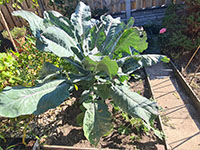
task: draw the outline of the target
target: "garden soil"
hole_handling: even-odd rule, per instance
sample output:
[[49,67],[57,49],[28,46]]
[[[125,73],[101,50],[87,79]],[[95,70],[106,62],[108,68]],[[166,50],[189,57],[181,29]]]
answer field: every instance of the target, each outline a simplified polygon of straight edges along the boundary
[[[39,116],[34,118],[34,119],[29,126],[29,129],[27,134],[27,138],[35,138],[36,136],[40,138],[40,142],[44,144],[55,145],[70,146],[83,148],[89,148],[94,147],[89,143],[85,137],[81,126],[78,125],[76,119],[77,115],[81,112],[79,105],[77,105],[77,99],[76,95],[80,95],[77,92],[72,99],[67,100],[58,107],[56,109],[52,109]],[[163,142],[156,137],[153,132],[145,133],[140,127],[136,129],[135,127],[129,127],[128,133],[122,134],[119,133],[119,129],[122,125],[126,127],[130,124],[122,118],[121,113],[116,113],[113,122],[113,126],[114,128],[111,133],[107,136],[101,138],[97,148],[114,149],[121,149],[132,150],[136,149],[145,150],[163,150],[164,148]],[[148,88],[143,85],[146,85],[144,80],[141,79],[135,82],[130,81],[132,91],[134,91],[146,96],[149,97],[149,92]],[[36,140],[31,140],[28,142],[29,146],[33,146],[35,141]],[[113,106],[109,104],[109,109],[112,113]],[[143,71],[139,73],[144,79],[144,73]]]

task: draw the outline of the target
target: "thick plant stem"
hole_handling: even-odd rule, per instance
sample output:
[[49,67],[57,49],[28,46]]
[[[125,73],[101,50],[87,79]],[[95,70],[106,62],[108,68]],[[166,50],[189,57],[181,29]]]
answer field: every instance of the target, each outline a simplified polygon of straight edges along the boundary
[[23,135],[22,142],[26,147],[27,145],[26,141],[25,143],[26,134],[26,130],[28,126],[33,119],[34,115],[31,115],[31,117],[29,121],[25,126],[23,131]]

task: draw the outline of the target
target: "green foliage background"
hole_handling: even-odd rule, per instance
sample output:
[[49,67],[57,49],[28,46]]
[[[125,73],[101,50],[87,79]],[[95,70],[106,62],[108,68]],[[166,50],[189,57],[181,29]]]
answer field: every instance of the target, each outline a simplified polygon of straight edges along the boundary
[[167,30],[168,31],[160,36],[161,40],[161,44],[162,50],[166,53],[170,55],[175,53],[176,55],[181,54],[183,54],[183,52],[188,52],[193,53],[200,43],[200,1],[198,0],[192,0],[194,1],[189,0],[185,0],[185,4],[171,4],[167,9],[166,15],[163,21],[163,25]]
[[37,80],[39,75],[38,74],[44,63],[47,62],[54,64],[56,67],[60,67],[62,68],[66,71],[75,71],[75,69],[69,63],[62,59],[51,53],[45,53],[40,51],[35,47],[35,43],[36,39],[34,37],[30,36],[26,36],[26,42],[23,47],[24,47],[24,51],[20,53],[12,51],[10,52],[12,53],[0,53],[0,92],[4,87],[8,86],[12,86],[21,85],[26,87],[30,87],[35,85],[35,80]]

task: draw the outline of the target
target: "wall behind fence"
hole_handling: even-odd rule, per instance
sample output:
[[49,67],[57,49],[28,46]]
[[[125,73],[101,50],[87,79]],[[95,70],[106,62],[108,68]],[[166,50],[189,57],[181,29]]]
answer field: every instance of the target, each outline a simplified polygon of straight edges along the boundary
[[[132,14],[138,10],[145,10],[145,8],[154,8],[162,6],[166,6],[171,3],[171,0],[81,0],[84,2],[89,5],[90,5],[91,9],[96,9],[101,8],[99,9],[107,8],[109,11],[109,13],[114,15],[115,16],[119,16],[124,20],[125,20],[131,16],[135,16]],[[18,8],[13,8],[12,5],[14,0],[12,0],[12,2],[8,4],[2,5],[0,5],[0,9],[2,12],[4,16],[9,27],[9,28],[13,28],[15,26],[21,26],[27,24],[24,20],[17,17],[12,16],[11,13],[16,10],[18,10]],[[21,9],[26,10],[32,11],[40,16],[42,16],[42,8],[38,7],[36,7],[32,8],[33,4],[31,0],[24,0],[20,5]],[[56,6],[55,5],[51,6],[49,4],[49,0],[42,0],[42,4],[44,9],[47,10],[58,10]],[[0,19],[0,31],[4,29],[4,24],[1,18]],[[174,3],[180,3],[183,1],[179,0],[173,0]]]

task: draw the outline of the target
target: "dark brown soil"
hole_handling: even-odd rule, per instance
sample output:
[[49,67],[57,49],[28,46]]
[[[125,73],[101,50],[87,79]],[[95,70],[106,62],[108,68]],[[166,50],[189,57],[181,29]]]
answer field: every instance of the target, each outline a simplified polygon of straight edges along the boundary
[[[39,116],[34,118],[34,119],[29,126],[28,132],[27,134],[27,138],[34,138],[35,140],[36,136],[40,138],[40,142],[45,144],[54,145],[70,146],[79,147],[86,147],[84,148],[94,147],[87,140],[84,136],[83,132],[82,127],[77,124],[76,117],[81,112],[79,104],[77,103],[77,99],[74,97],[68,100],[63,103],[58,107],[56,109],[52,109],[43,114]],[[101,138],[97,148],[104,148],[121,149],[132,150],[136,148],[143,150],[157,150],[157,145],[162,145],[162,141],[159,140],[151,131],[147,133],[144,130],[144,126],[141,125],[131,126],[129,122],[122,117],[121,112],[113,112],[113,105],[109,104],[109,110],[114,114],[113,125],[114,127],[111,133],[107,136]],[[134,91],[146,96],[146,97],[150,97],[149,96],[148,88],[144,86],[145,84],[144,77],[144,73],[140,72],[142,79],[135,81],[134,79],[130,80],[131,89]],[[119,131],[121,127],[127,127],[127,132],[123,133]]]

